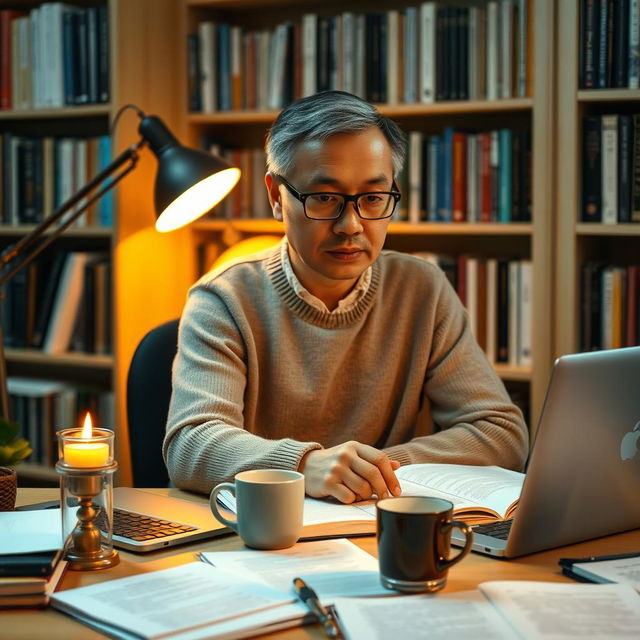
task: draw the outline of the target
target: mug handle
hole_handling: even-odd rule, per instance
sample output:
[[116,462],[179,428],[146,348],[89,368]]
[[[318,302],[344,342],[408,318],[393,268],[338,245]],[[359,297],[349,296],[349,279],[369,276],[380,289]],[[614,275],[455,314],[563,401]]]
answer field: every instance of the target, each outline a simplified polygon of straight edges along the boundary
[[218,494],[223,490],[227,490],[236,497],[235,485],[233,483],[226,482],[216,485],[211,492],[209,500],[210,508],[215,518],[224,524],[232,528],[237,534],[238,528],[238,522],[237,517],[233,520],[229,520],[222,515],[218,508],[217,499]]
[[439,563],[439,569],[442,570],[449,568],[461,560],[470,552],[473,541],[473,532],[471,527],[464,522],[455,520],[448,523],[443,523],[443,525],[451,528],[456,527],[460,529],[465,536],[465,545],[456,556],[447,560],[445,559]]

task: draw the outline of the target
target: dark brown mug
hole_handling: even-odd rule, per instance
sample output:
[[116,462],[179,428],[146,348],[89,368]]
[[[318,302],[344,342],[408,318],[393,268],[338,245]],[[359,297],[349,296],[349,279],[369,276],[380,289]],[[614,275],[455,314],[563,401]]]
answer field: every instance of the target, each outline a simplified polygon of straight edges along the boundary
[[[377,502],[377,519],[378,553],[381,581],[384,587],[404,592],[433,592],[445,587],[448,569],[466,556],[471,548],[473,537],[472,529],[464,522],[452,520],[453,503],[436,497],[406,496],[382,499]],[[454,558],[449,558],[451,531],[453,527],[459,528],[465,535],[466,540],[464,548]]]

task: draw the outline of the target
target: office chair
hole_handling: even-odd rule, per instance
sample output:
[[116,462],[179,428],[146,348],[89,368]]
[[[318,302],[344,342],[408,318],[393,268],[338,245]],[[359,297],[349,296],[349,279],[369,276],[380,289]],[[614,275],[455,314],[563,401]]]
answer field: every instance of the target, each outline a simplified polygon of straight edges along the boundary
[[162,455],[162,443],[164,436],[172,388],[171,373],[173,360],[177,350],[178,330],[178,318],[158,326],[148,332],[140,342],[133,356],[128,373],[127,382],[127,412],[134,487],[166,487],[169,483],[169,477]]

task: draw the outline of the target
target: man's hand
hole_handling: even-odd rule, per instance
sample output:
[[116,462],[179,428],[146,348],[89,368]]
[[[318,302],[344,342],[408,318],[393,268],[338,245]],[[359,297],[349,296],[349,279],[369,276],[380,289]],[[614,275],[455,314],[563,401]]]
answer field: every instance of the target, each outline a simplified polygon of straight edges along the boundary
[[380,498],[390,495],[400,495],[401,489],[394,472],[400,465],[398,461],[389,460],[383,452],[373,447],[355,441],[351,441],[328,449],[313,450],[304,455],[298,470],[305,475],[305,491],[309,496],[317,498],[331,496],[344,503],[351,503],[360,499],[370,499],[374,493]]

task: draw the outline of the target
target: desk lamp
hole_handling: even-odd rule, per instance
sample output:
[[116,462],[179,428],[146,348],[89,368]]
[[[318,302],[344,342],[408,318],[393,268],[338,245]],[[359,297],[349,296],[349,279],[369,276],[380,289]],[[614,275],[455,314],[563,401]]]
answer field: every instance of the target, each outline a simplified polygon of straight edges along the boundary
[[[29,264],[50,244],[58,237],[90,206],[110,190],[136,166],[141,148],[146,144],[159,160],[154,192],[154,201],[157,218],[156,229],[161,232],[175,230],[195,220],[207,212],[228,194],[240,178],[240,170],[227,164],[224,160],[206,152],[182,146],[159,117],[147,115],[137,107],[129,104],[121,107],[114,120],[114,127],[122,113],[127,109],[133,109],[140,119],[139,128],[140,140],[126,149],[98,174],[30,232],[0,254],[0,298],[4,285]],[[2,327],[0,322],[0,392],[1,414],[6,420],[10,418],[6,368]],[[45,236],[46,232],[56,224],[55,228]]]

